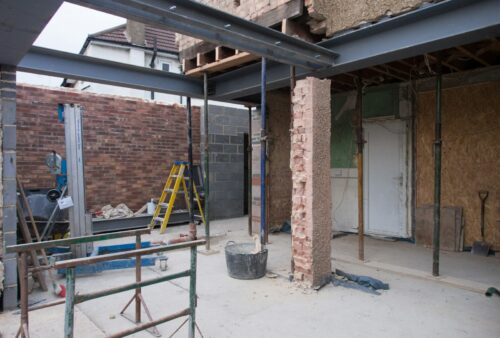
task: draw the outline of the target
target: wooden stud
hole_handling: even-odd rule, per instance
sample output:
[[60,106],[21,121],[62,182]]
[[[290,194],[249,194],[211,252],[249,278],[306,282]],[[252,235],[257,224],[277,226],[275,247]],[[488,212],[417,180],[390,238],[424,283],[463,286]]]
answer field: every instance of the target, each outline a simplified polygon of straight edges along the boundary
[[489,63],[485,61],[481,58],[477,56],[473,53],[461,46],[454,47],[465,55],[486,67],[491,66]]

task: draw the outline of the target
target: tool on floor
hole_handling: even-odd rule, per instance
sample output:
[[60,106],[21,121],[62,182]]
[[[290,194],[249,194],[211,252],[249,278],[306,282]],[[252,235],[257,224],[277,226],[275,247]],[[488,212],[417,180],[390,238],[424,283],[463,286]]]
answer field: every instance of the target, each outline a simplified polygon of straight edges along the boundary
[[488,255],[490,249],[490,245],[485,241],[484,231],[485,225],[485,204],[488,197],[489,193],[488,191],[479,191],[478,194],[481,201],[481,241],[474,241],[472,248],[471,253],[475,255],[486,256]]
[[[178,193],[183,193],[185,198],[186,206],[190,209],[189,195],[186,183],[186,180],[189,180],[189,175],[186,174],[189,169],[188,162],[182,161],[175,161],[172,167],[159,199],[149,227],[154,228],[159,223],[161,226],[160,233],[164,233],[168,224],[171,215],[173,210],[176,199]],[[205,223],[205,220],[198,192],[195,183],[193,187],[195,198],[203,223]],[[164,217],[160,217],[161,212],[166,209]],[[178,191],[182,186],[182,192]]]

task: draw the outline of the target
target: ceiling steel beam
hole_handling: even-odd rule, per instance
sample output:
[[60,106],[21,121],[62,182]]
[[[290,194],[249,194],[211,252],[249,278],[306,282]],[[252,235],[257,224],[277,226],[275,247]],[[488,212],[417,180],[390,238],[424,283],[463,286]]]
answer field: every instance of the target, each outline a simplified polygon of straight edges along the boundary
[[323,69],[332,66],[337,54],[330,49],[301,40],[241,18],[191,0],[67,0],[70,2],[158,27],[201,39],[208,42],[241,50],[282,63],[298,66],[311,70]]
[[0,64],[16,65],[28,50],[62,3],[62,0],[47,0],[43,1],[23,0],[0,0]]
[[134,66],[86,56],[37,47],[32,47],[22,59],[18,65],[18,70],[38,74],[68,78],[143,90],[200,98],[203,97],[203,81],[182,75],[143,67]]
[[[500,0],[448,0],[419,9],[360,29],[349,32],[322,42],[321,46],[334,50],[339,54],[335,65],[331,68],[313,73],[303,68],[298,68],[296,72],[299,79],[308,76],[330,77],[334,75],[353,71],[444,49],[475,42],[485,39],[490,39],[500,35]],[[259,72],[260,64],[255,64],[215,77],[211,81],[211,85],[215,86],[215,94],[210,98],[223,100],[236,99],[253,95],[259,92],[260,84]],[[268,89],[275,89],[289,86],[289,67],[278,64],[268,65]]]

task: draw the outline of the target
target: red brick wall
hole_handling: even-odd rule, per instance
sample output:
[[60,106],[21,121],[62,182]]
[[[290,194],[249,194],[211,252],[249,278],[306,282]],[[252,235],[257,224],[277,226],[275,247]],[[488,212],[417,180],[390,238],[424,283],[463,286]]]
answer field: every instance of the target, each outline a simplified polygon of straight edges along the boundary
[[[75,103],[84,107],[83,120],[86,192],[88,209],[96,210],[107,204],[115,205],[125,202],[134,212],[151,198],[159,195],[173,160],[187,160],[187,134],[186,109],[182,107],[149,102],[145,100],[81,92],[76,90],[44,88],[25,85],[19,85],[17,95],[17,171],[27,188],[53,187],[55,183],[45,164],[45,155],[54,149],[64,157],[64,126],[57,119],[57,103]],[[198,107],[193,107],[193,145],[195,162],[199,162],[200,122]]]

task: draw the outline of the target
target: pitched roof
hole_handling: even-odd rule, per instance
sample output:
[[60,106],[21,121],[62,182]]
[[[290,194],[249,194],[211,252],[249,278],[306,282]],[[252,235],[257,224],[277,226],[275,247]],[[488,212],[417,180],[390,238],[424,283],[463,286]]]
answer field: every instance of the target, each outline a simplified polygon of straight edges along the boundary
[[[175,33],[170,31],[161,29],[147,25],[145,25],[145,46],[140,46],[149,49],[154,49],[154,36],[157,40],[157,47],[159,51],[178,53],[178,48],[175,41]],[[93,34],[89,35],[88,40],[96,40],[114,42],[126,45],[132,45],[128,40],[125,34],[126,24],[124,24]]]

